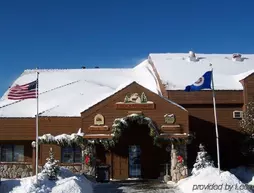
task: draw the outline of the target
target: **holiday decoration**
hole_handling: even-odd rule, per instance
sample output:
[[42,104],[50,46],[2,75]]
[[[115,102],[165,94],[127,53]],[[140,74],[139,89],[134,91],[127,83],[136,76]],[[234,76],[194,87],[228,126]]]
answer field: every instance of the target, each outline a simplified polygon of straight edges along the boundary
[[150,133],[149,133],[154,139],[154,141],[155,145],[157,141],[157,137],[159,136],[159,133],[153,123],[151,119],[142,115],[143,114],[130,114],[123,118],[118,118],[114,120],[112,127],[112,139],[100,139],[94,140],[94,143],[101,143],[106,149],[110,149],[108,148],[115,146],[121,136],[124,129],[128,129],[128,122],[131,121],[136,122],[139,124],[147,124],[150,129]]
[[86,165],[90,165],[91,158],[90,160],[90,158],[87,154],[85,157],[85,163]]
[[171,153],[171,173],[172,181],[177,182],[182,179],[186,177],[187,177],[188,173],[188,169],[184,160],[186,160],[186,146],[185,144],[177,145],[173,143],[172,142]]
[[103,115],[99,114],[97,114],[94,118],[94,125],[104,125],[104,119]]
[[177,156],[177,158],[178,162],[182,164],[183,162],[183,157],[181,156]]
[[83,163],[84,161],[84,169],[86,174],[91,175],[95,175],[96,157],[95,152],[95,145],[94,141],[89,141],[86,147],[83,149],[82,154],[84,158]]
[[59,164],[58,166],[59,162],[59,161],[54,159],[54,155],[52,149],[51,147],[49,153],[49,158],[47,158],[47,161],[43,167],[42,174],[48,177],[49,180],[56,180],[58,175],[60,171]]
[[213,163],[213,162],[208,154],[205,150],[205,148],[201,143],[199,146],[200,151],[199,151],[196,159],[196,163],[193,166],[192,174],[198,174],[199,170],[203,168],[205,168],[209,166],[214,166]]
[[66,134],[62,134],[60,135],[54,136],[50,134],[44,134],[43,136],[39,136],[38,138],[39,144],[54,144],[62,146],[69,146],[76,145],[78,146],[83,145],[87,143],[87,140],[83,138],[84,133],[81,132],[81,129],[79,129],[78,133],[74,133],[70,135]]
[[164,115],[165,123],[170,124],[174,124],[176,120],[176,119],[174,114],[166,114]]

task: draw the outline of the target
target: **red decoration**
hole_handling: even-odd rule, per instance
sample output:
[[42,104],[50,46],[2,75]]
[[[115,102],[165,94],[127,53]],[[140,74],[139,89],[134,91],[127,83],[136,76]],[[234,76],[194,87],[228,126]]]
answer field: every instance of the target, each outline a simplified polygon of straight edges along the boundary
[[85,158],[85,163],[88,165],[90,162],[90,158],[91,157],[87,156]]
[[177,158],[178,162],[182,163],[183,161],[183,157],[181,156],[177,156]]

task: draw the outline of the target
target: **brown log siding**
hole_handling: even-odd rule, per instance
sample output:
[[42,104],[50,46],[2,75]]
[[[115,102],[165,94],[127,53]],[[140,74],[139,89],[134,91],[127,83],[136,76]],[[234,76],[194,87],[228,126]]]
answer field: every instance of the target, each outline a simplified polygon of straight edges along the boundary
[[[212,104],[212,91],[198,91],[194,92],[176,91],[171,90],[169,91],[168,92],[168,98],[173,101],[181,105],[186,104]],[[219,90],[215,92],[216,96],[216,104],[243,104],[243,90],[231,91],[224,90],[226,91]]]
[[141,94],[143,91],[146,94],[148,101],[151,101],[155,103],[155,109],[149,110],[142,110],[143,114],[147,117],[151,118],[157,125],[158,128],[165,124],[164,119],[164,114],[175,114],[176,118],[175,124],[179,124],[183,130],[183,132],[188,133],[188,112],[184,110],[176,105],[168,102],[156,94],[149,91],[143,87],[135,83],[114,95],[109,98],[94,106],[90,109],[82,113],[82,127],[87,134],[95,133],[99,134],[103,132],[102,131],[92,131],[88,129],[93,123],[93,119],[96,114],[101,113],[105,118],[105,124],[109,126],[109,131],[103,131],[104,134],[109,134],[111,131],[111,127],[113,123],[116,118],[121,118],[127,116],[129,111],[134,111],[132,110],[118,110],[114,107],[116,102],[123,102],[126,95],[130,93],[137,93]]

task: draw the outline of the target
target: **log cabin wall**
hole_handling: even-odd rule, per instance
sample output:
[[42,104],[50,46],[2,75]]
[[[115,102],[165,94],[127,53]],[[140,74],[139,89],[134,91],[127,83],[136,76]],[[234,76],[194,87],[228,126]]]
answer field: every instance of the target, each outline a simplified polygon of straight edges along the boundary
[[[83,131],[87,134],[99,134],[103,133],[106,134],[110,134],[113,122],[117,118],[121,118],[125,117],[133,112],[140,111],[147,117],[151,118],[155,123],[158,129],[161,129],[161,126],[166,124],[164,116],[166,114],[174,114],[176,118],[175,125],[180,125],[183,133],[188,133],[189,129],[188,122],[188,112],[174,103],[169,102],[154,93],[135,83],[134,83],[105,100],[99,103],[81,114],[82,120],[82,125]],[[148,101],[152,101],[156,107],[153,109],[116,109],[116,102],[123,102],[126,95],[130,94],[135,93],[141,94],[143,92],[146,94]],[[108,130],[100,131],[102,130],[91,130],[90,126],[94,125],[94,117],[98,114],[104,115],[105,121],[105,126],[108,126]]]
[[241,81],[244,87],[243,95],[244,101],[245,106],[247,103],[248,105],[248,102],[254,101],[254,73],[252,74],[244,79],[244,80]]
[[[0,118],[0,141],[3,140],[35,140],[35,135],[36,125],[35,118]],[[75,133],[77,132],[80,127],[81,129],[81,121],[80,117],[40,117],[39,120],[39,136],[43,135],[44,134],[50,133],[53,135],[58,135],[64,133],[68,134]]]
[[[215,131],[213,106],[212,99],[212,92],[210,91],[189,92],[179,91],[168,91],[168,97],[172,100],[181,105],[187,109],[189,113],[189,122],[190,132],[195,133],[196,138],[188,147],[188,166],[192,167],[195,162],[196,157],[196,153],[198,150],[198,144],[203,143],[212,157],[216,165],[217,162],[216,145]],[[243,136],[239,131],[240,130],[239,123],[239,119],[233,119],[233,111],[238,110],[242,110],[243,105],[244,101],[243,96],[243,91],[216,91],[216,101],[217,113],[218,127],[220,140],[220,144],[221,166],[225,169],[235,167],[245,162],[245,161],[240,151],[240,142]]]

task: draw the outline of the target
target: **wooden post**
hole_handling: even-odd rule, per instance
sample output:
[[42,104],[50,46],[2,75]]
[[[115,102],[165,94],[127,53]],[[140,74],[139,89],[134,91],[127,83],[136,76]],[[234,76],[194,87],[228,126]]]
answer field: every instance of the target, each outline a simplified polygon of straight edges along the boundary
[[83,144],[79,147],[81,147],[81,152],[82,160],[81,158],[82,162],[82,169],[81,169],[83,174],[84,172],[85,174],[85,151],[84,153],[85,149],[85,146]]

